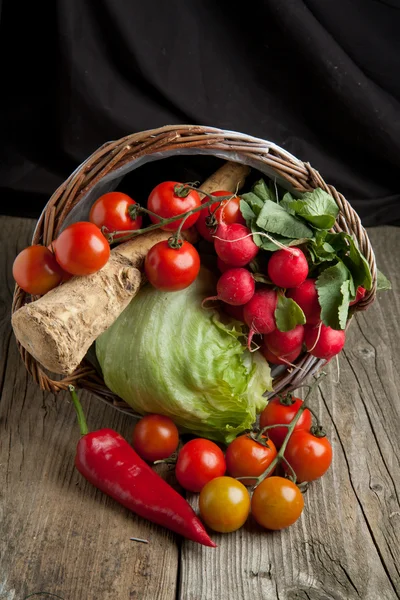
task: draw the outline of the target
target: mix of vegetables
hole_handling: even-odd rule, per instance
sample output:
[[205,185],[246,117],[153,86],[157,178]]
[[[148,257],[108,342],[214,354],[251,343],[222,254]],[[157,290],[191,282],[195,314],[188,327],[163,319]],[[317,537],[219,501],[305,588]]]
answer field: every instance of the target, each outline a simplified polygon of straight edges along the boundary
[[[110,258],[110,246],[157,228],[172,234],[149,248],[142,267],[148,281],[111,326],[95,340],[96,354],[106,385],[142,416],[133,430],[132,445],[110,429],[89,433],[73,387],[71,391],[82,433],[77,449],[75,466],[91,483],[136,513],[204,545],[215,546],[187,501],[152,470],[148,463],[164,461],[174,464],[177,481],[184,490],[199,494],[199,513],[204,525],[217,532],[234,532],[246,522],[250,513],[258,524],[270,530],[286,528],[297,520],[304,507],[301,485],[319,479],[332,462],[332,449],[324,431],[305,400],[289,394],[274,397],[267,403],[264,393],[272,390],[271,364],[293,369],[295,360],[306,352],[327,362],[342,351],[346,340],[346,327],[354,307],[372,287],[371,271],[353,236],[331,231],[340,211],[332,197],[321,188],[295,197],[262,179],[240,197],[229,191],[200,192],[194,185],[171,181],[162,182],[151,191],[146,209],[122,192],[105,193],[93,204],[88,222],[77,222],[65,228],[49,247],[34,245],[22,251],[15,260],[12,274],[21,288],[32,295],[44,295],[73,276],[88,276],[103,268]],[[390,283],[379,272],[378,289],[389,289]],[[191,438],[179,449],[179,434],[190,434]],[[201,240],[194,241],[193,230]]]
[[272,389],[270,366],[259,351],[250,353],[245,344],[245,326],[215,310],[202,307],[202,301],[214,291],[216,279],[208,269],[202,268],[196,280],[182,291],[173,293],[161,291],[148,284],[134,297],[119,317],[96,341],[96,353],[107,387],[124,400],[139,414],[151,413],[168,415],[182,431],[228,443],[237,435],[252,426],[266,402],[263,393]]

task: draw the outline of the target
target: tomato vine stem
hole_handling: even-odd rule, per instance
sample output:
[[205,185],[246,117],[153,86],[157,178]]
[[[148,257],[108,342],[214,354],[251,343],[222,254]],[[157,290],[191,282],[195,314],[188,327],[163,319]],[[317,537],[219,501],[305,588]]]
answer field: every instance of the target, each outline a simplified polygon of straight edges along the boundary
[[181,184],[183,186],[196,191],[209,199],[199,206],[181,214],[168,218],[163,218],[144,207],[140,206],[136,209],[137,212],[149,214],[159,219],[159,221],[141,229],[134,230],[128,233],[126,231],[115,231],[107,233],[106,236],[109,242],[112,243],[118,234],[118,243],[126,241],[144,233],[159,229],[164,226],[179,220],[186,220],[191,215],[211,206],[212,204],[217,203],[220,205],[223,201],[231,199],[235,194],[223,196],[214,196],[211,194],[195,187],[189,184]]
[[[289,424],[281,424],[271,425],[263,428],[262,432],[274,427],[286,427],[288,430],[282,445],[277,455],[267,468],[257,479],[256,483],[252,486],[251,491],[253,491],[263,480],[267,478],[277,465],[283,462],[287,465],[291,472],[293,481],[296,484],[296,475],[292,467],[285,457],[284,455],[287,445],[296,425],[305,409],[307,408],[310,410],[307,405],[307,400],[314,389],[320,382],[321,378],[325,376],[326,372],[322,372],[315,380],[312,385],[305,384],[296,389],[307,387],[308,389],[305,399],[294,417]],[[315,414],[312,410],[312,414],[315,415]]]

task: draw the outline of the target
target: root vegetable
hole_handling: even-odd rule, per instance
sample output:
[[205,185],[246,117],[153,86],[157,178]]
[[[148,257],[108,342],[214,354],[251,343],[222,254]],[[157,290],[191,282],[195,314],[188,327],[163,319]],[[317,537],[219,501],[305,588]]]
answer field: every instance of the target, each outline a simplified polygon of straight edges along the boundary
[[264,336],[264,343],[272,353],[278,356],[285,356],[296,351],[299,348],[301,348],[304,338],[304,329],[303,325],[298,325],[293,329],[286,332],[282,332],[277,329],[270,333]]
[[244,316],[243,314],[244,310],[244,306],[242,305],[238,306],[234,306],[226,303],[223,303],[222,308],[225,313],[230,316],[239,321],[244,323]]
[[[171,233],[157,230],[139,236],[114,248],[106,265],[94,274],[83,277],[74,277],[37,300],[20,308],[12,317],[12,324],[16,338],[25,349],[44,367],[54,373],[70,374],[78,367],[93,341],[112,324],[136,294],[145,280],[141,271],[146,254],[155,244],[169,238]],[[243,184],[249,168],[238,163],[226,163],[201,186],[202,190],[210,193],[216,189],[225,189],[234,192]]]
[[223,261],[220,257],[217,257],[217,266],[219,270],[222,274],[229,270],[230,269],[235,268],[231,265],[229,265]]
[[271,281],[277,286],[283,288],[293,288],[298,286],[306,280],[308,273],[308,265],[307,260],[303,252],[298,248],[294,247],[280,250],[273,253],[268,264],[268,275]]
[[286,366],[290,365],[301,355],[302,347],[300,346],[292,352],[284,355],[279,356],[275,354],[266,346],[262,344],[261,351],[263,355],[269,363],[276,365],[286,365]]
[[217,283],[217,296],[213,296],[205,299],[204,302],[211,300],[220,300],[231,305],[238,306],[246,304],[252,297],[255,291],[255,282],[253,276],[247,269],[241,268],[233,268],[222,274]]
[[247,265],[257,254],[259,250],[258,246],[253,241],[250,230],[244,225],[237,223],[227,225],[221,222],[216,232],[214,240],[215,251],[222,261],[235,267],[241,267]]
[[275,315],[274,315],[277,303],[277,292],[267,288],[256,291],[251,299],[244,307],[244,319],[250,330],[248,338],[248,346],[250,349],[252,338],[255,333],[262,334],[268,334],[275,330],[276,326]]
[[305,334],[304,339],[307,349],[310,354],[318,358],[328,360],[341,352],[345,344],[346,335],[344,330],[335,330],[330,327],[325,325],[321,322],[319,325],[313,326],[309,325],[304,327]]
[[303,311],[306,318],[307,324],[318,324],[320,320],[321,307],[318,300],[318,293],[315,284],[316,279],[309,278],[297,287],[287,290],[286,296],[294,300],[300,307]]

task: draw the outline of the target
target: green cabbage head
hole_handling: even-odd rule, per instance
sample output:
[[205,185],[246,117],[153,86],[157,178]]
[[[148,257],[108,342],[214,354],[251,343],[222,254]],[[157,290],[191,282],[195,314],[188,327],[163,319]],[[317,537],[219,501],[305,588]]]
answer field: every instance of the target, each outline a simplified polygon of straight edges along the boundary
[[208,270],[202,269],[196,281],[185,290],[169,293],[161,292],[148,285],[144,286],[112,326],[96,340],[96,352],[106,384],[113,392],[123,399],[139,414],[156,413],[170,416],[181,431],[228,443],[239,433],[251,428],[256,419],[256,414],[264,408],[266,401],[262,394],[273,387],[268,362],[257,352],[251,353],[246,349],[240,323],[232,319],[223,323],[217,311],[200,307],[204,298],[215,293],[215,278]]

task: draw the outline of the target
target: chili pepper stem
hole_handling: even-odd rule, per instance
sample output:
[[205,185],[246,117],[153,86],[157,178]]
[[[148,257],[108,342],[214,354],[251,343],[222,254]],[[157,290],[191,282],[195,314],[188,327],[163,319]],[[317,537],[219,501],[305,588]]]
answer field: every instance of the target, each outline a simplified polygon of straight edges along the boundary
[[153,461],[153,465],[160,464],[175,465],[177,461],[177,456],[178,455],[174,454],[169,457],[164,459],[160,459],[155,461]]
[[88,434],[89,430],[87,424],[83,411],[81,404],[76,393],[74,385],[69,385],[68,388],[71,394],[72,399],[77,416],[77,418],[80,429],[81,436]]

